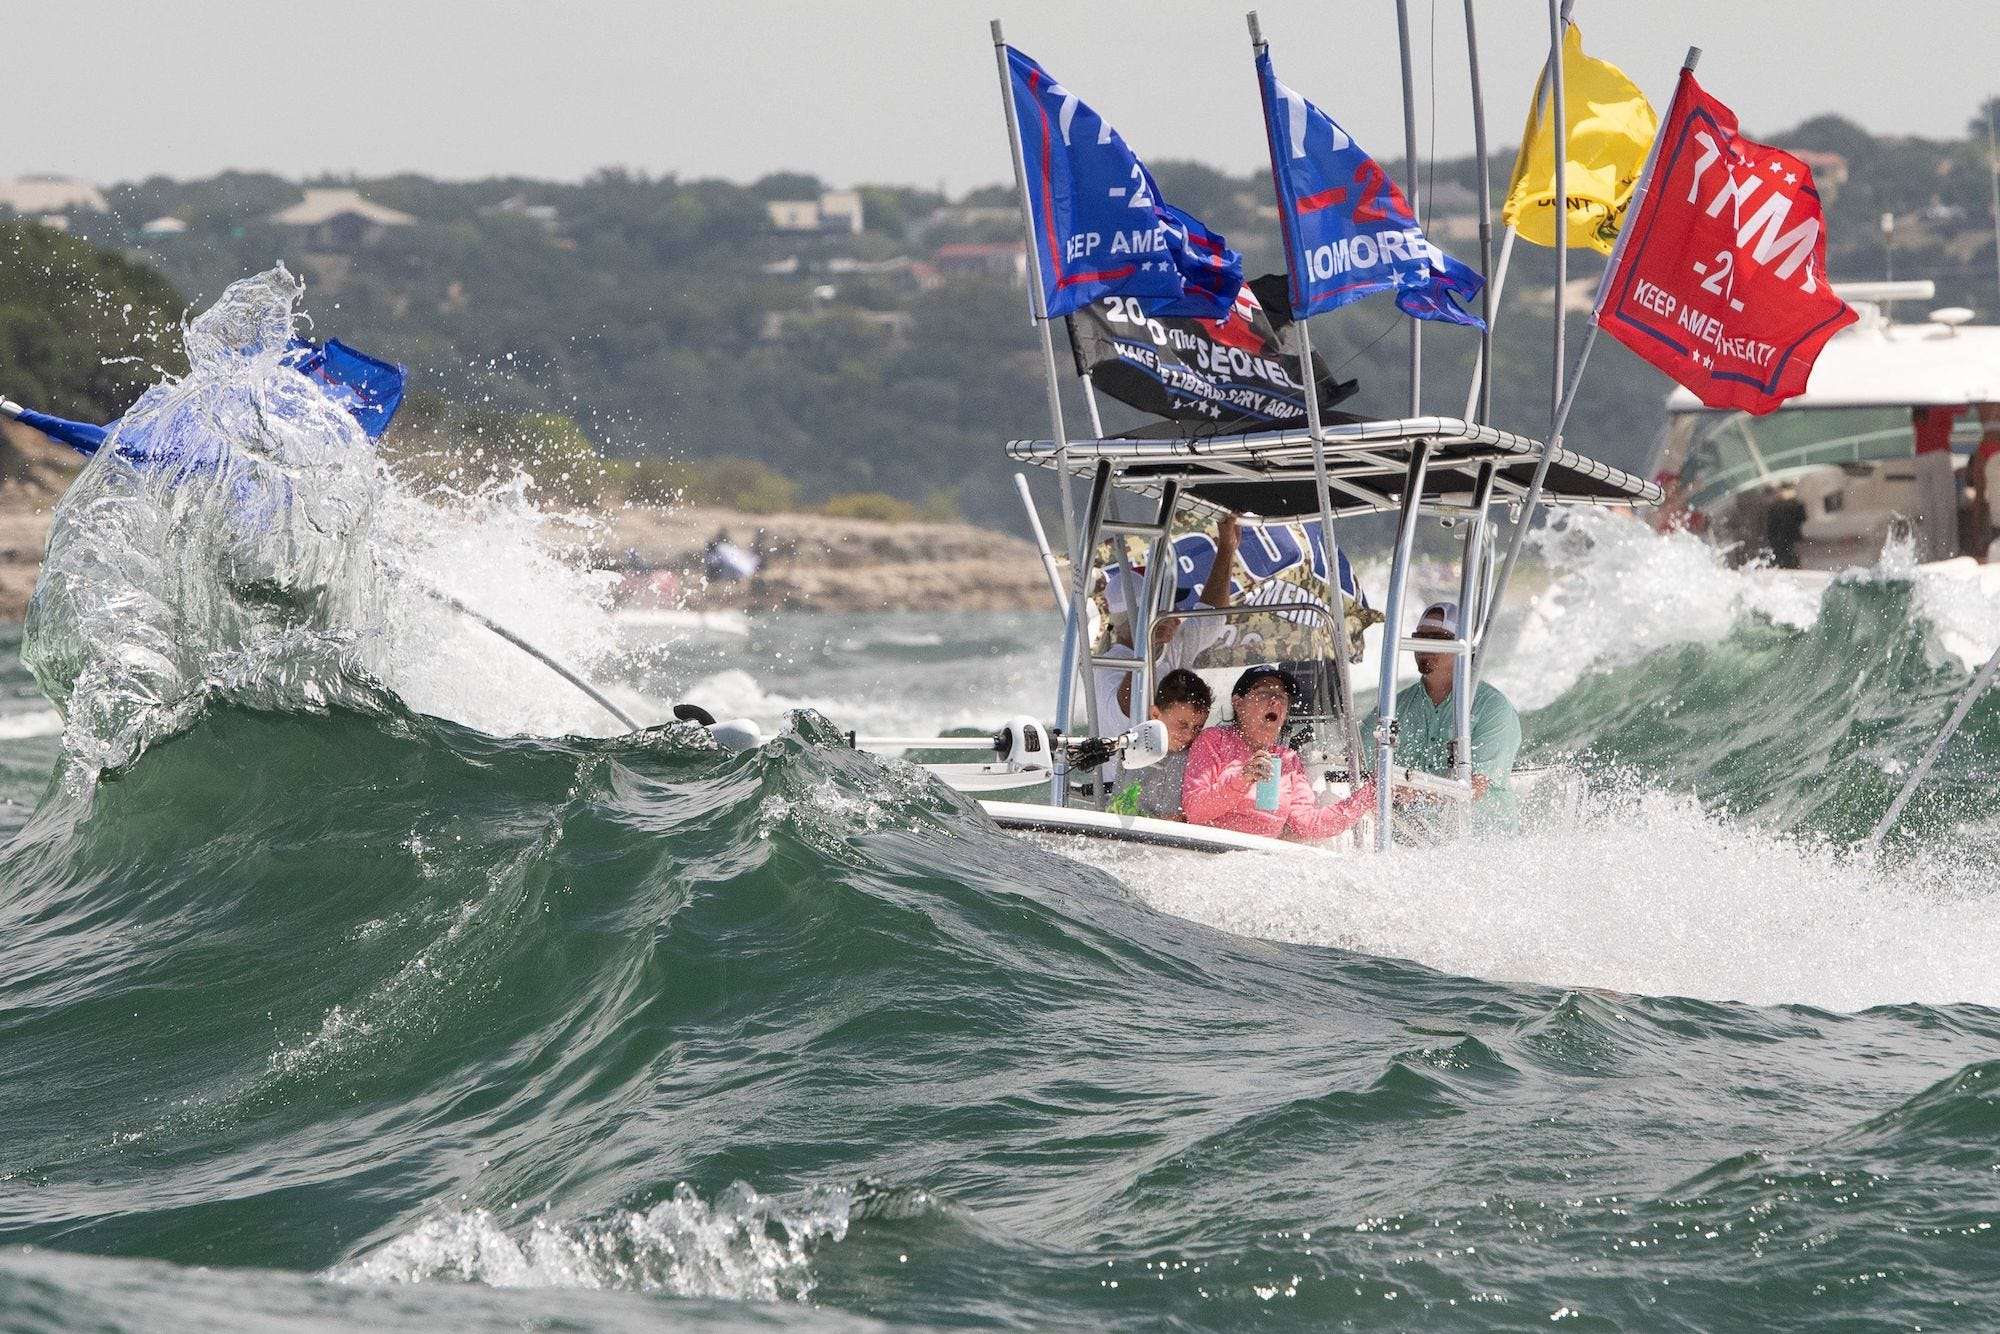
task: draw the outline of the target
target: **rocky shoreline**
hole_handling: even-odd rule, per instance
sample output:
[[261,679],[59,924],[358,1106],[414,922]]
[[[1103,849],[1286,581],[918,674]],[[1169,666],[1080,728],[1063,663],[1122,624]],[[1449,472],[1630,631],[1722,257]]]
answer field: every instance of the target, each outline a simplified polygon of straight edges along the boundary
[[[1019,538],[961,523],[894,523],[803,513],[756,515],[696,506],[666,510],[636,507],[606,516],[600,558],[629,572],[628,585],[646,604],[754,610],[867,611],[1015,610],[1047,607],[1050,595],[1034,546]],[[0,619],[20,621],[34,587],[55,506],[83,463],[79,456],[17,422],[0,423]],[[724,584],[702,578],[702,554],[718,533],[737,545],[765,553],[763,568],[749,580]]]

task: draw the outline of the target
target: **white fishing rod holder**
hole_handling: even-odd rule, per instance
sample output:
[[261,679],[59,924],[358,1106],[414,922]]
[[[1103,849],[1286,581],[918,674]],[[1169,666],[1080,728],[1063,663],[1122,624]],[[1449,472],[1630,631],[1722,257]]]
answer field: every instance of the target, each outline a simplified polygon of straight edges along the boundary
[[1152,765],[1169,754],[1169,742],[1164,722],[1149,719],[1129,731],[1112,738],[1065,736],[1031,718],[1023,716],[1007,721],[992,739],[992,747],[998,761],[1014,772],[1049,771],[1058,752],[1064,755],[1072,769],[1092,769],[1116,757],[1126,769],[1140,769]]
[[930,750],[992,753],[996,762],[1014,773],[1049,772],[1058,756],[1079,768],[1093,768],[1116,757],[1128,769],[1144,768],[1165,757],[1170,750],[1164,722],[1151,719],[1118,736],[1104,739],[1086,735],[1065,735],[1028,715],[1010,719],[990,736],[916,737],[848,735],[851,746],[865,751]]

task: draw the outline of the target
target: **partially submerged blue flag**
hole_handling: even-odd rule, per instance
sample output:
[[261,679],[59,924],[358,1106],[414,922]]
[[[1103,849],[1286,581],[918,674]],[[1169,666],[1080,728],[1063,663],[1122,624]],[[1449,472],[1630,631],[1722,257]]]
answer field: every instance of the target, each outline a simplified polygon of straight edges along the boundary
[[[286,363],[317,383],[356,420],[370,439],[379,439],[385,432],[401,404],[407,372],[403,366],[374,358],[335,339],[322,346],[295,338]],[[0,412],[21,421],[87,457],[95,454],[118,422],[101,426],[59,418],[0,399]],[[125,450],[134,457],[143,457],[144,451]]]
[[32,427],[46,435],[86,456],[95,454],[109,433],[108,427],[60,418],[0,400],[0,411]]
[[296,360],[291,361],[297,371],[315,380],[356,419],[370,439],[381,438],[401,404],[407,372],[403,366],[372,357],[336,339],[331,339],[322,347],[303,340],[294,340]]
[[1037,272],[1049,319],[1066,315],[1097,299],[1113,295],[1140,298],[1149,314],[1219,318],[1226,314],[1242,281],[1242,262],[1224,238],[1184,212],[1164,203],[1150,172],[1109,125],[1026,55],[1008,46],[1007,59],[1031,207]]
[[1398,308],[1415,317],[1483,328],[1482,319],[1456,306],[1454,298],[1468,299],[1478,294],[1484,279],[1428,241],[1402,193],[1380,166],[1326,113],[1277,80],[1268,51],[1260,51],[1256,60],[1288,263],[1293,313],[1297,319],[1334,309],[1381,291],[1395,291]]

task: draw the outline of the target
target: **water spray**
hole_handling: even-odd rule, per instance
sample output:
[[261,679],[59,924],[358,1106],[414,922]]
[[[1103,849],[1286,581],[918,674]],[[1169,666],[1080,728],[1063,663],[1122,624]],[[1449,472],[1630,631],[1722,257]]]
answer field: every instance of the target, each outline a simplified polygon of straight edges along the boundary
[[1981,668],[1961,697],[1945,727],[1933,742],[1912,772],[1885,815],[1870,834],[1867,844],[1871,851],[1878,851],[1885,835],[1897,820],[1916,789],[1928,775],[1934,763],[1947,743],[1967,717],[1974,702],[1989,688],[2000,665],[2000,649],[1996,651]]

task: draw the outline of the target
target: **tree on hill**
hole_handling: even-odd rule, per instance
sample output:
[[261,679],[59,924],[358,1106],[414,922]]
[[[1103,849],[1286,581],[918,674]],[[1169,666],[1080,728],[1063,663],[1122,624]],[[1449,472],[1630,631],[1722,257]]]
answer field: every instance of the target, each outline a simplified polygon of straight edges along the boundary
[[[934,190],[874,184],[863,191],[869,229],[859,236],[776,232],[764,209],[769,198],[816,198],[823,182],[805,173],[776,173],[752,185],[605,170],[577,184],[506,178],[461,183],[400,176],[352,181],[353,188],[418,220],[351,247],[329,248],[267,218],[299,197],[300,184],[248,173],[183,183],[152,179],[110,191],[115,215],[76,215],[71,225],[109,246],[139,246],[196,303],[212,299],[226,283],[282,259],[305,276],[317,330],[410,365],[416,387],[511,414],[552,414],[574,423],[612,464],[631,464],[633,496],[669,474],[773,502],[784,479],[804,505],[875,491],[914,504],[954,487],[974,522],[1019,527],[1004,442],[1049,434],[1037,338],[1025,318],[1026,296],[1006,275],[941,248],[1019,244],[1011,180],[948,198]],[[1937,279],[1939,305],[1965,304],[1996,320],[1983,136],[1949,142],[1873,135],[1840,116],[1808,119],[1777,142],[1841,154],[1849,171],[1829,206],[1829,262],[1835,277],[1876,277],[1883,267],[1879,215],[1897,213],[1896,274]],[[1495,423],[1533,435],[1545,432],[1553,252],[1526,244],[1517,250],[1496,337]],[[1640,467],[1661,424],[1667,381],[1607,344],[1583,387],[1568,434],[1577,447],[1620,466]],[[1267,174],[1165,160],[1153,163],[1164,194],[1228,236],[1253,276],[1281,265]],[[1314,342],[1337,375],[1362,382],[1354,410],[1397,415],[1406,410],[1406,321],[1383,297],[1314,320]],[[1461,412],[1476,338],[1432,324],[1424,331],[1425,410]],[[1426,166],[1426,183],[1471,185],[1478,165],[1467,157]],[[138,225],[169,211],[191,222],[186,234],[148,238]],[[1080,385],[1065,377],[1070,428],[1087,420]],[[534,219],[495,207],[516,195],[555,214]],[[1503,147],[1488,164],[1497,195],[1513,158]],[[1137,426],[1138,415],[1106,402],[1108,429]],[[1595,277],[1595,257],[1572,252],[1572,279]],[[1473,242],[1444,242],[1460,260],[1476,260]],[[1586,325],[1571,314],[1572,355]],[[930,221],[948,203],[957,217]]]
[[121,415],[142,392],[164,374],[184,373],[185,362],[180,345],[181,296],[161,274],[148,266],[35,223],[0,221],[0,393],[43,411],[80,420],[104,422]]
[[1974,144],[1983,146],[1986,142],[1990,131],[2000,130],[2000,96],[1985,98],[1978,111],[1967,121],[1967,131]]

